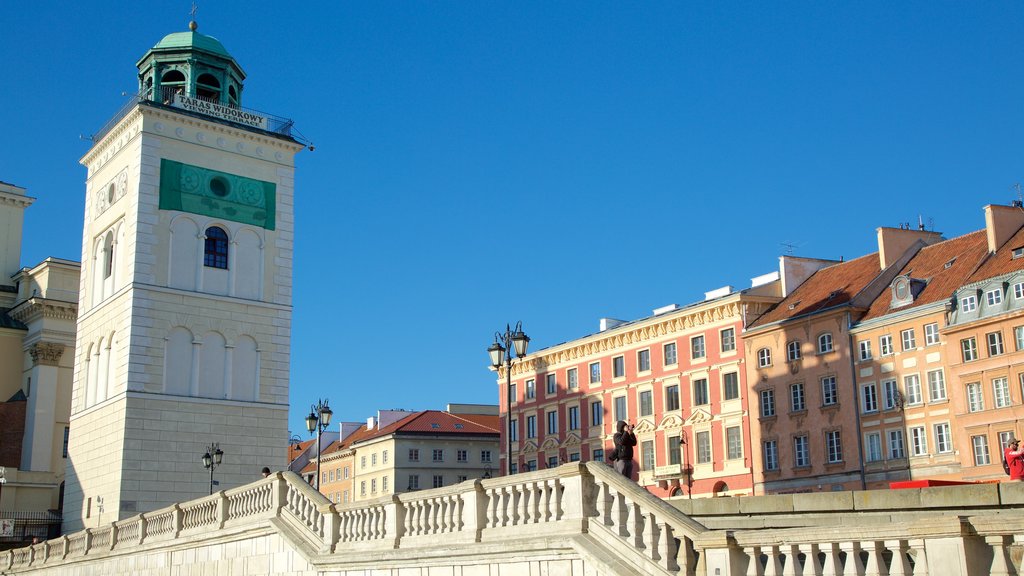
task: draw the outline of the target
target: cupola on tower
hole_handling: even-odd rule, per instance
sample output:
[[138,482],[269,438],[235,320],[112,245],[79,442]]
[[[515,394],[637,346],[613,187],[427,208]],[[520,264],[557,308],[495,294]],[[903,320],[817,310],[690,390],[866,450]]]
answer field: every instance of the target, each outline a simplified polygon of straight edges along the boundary
[[253,481],[261,467],[283,468],[286,456],[293,244],[294,155],[305,146],[291,133],[292,121],[242,107],[244,71],[216,38],[198,32],[194,22],[188,31],[167,35],[137,62],[140,91],[93,139],[93,146],[80,162],[87,168],[81,283],[64,517],[65,531],[94,526],[207,494],[211,480],[200,459],[209,444],[217,442],[225,455],[217,473],[217,491]]

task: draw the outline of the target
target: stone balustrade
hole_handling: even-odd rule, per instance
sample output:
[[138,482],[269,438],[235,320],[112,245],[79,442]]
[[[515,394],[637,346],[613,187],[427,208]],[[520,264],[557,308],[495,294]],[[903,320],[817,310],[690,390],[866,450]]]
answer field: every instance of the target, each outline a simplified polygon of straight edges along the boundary
[[[566,574],[766,576],[789,575],[1020,575],[1024,533],[1024,485],[952,488],[937,492],[889,492],[722,499],[700,503],[664,502],[599,463],[571,463],[562,467],[343,504],[332,504],[294,474],[280,473],[252,484],[0,554],[0,573],[60,574],[76,565],[79,574],[132,573],[133,559],[159,556],[158,567],[172,557],[188,563],[229,561],[232,553],[242,556],[267,545],[242,545],[249,540],[272,538],[295,553],[295,561],[255,564],[252,573],[327,574],[345,576],[365,573],[370,568],[392,575],[409,566],[463,566],[463,574],[487,574],[487,566],[502,565],[502,574],[535,574],[531,563],[548,562]],[[233,543],[216,554],[185,553],[223,542]],[[828,510],[829,498],[838,509]],[[154,569],[151,574],[172,573]]]

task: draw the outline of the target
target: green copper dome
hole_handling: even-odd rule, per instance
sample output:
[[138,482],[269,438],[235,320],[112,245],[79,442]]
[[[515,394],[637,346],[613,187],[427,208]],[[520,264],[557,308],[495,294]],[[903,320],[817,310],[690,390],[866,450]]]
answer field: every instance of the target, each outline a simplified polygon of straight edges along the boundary
[[213,37],[193,31],[170,33],[154,46],[152,50],[171,49],[192,49],[201,50],[209,53],[227,58],[231,57],[219,40]]

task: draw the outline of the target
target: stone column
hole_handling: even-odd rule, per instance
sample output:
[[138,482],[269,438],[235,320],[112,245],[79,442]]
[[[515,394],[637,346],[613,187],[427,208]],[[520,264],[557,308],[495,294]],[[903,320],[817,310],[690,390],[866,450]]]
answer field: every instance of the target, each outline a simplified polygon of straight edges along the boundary
[[65,347],[60,344],[40,342],[31,346],[28,350],[32,358],[32,367],[30,371],[31,385],[27,406],[25,432],[23,440],[21,469],[42,472],[50,472],[52,468],[55,414],[59,372],[59,362]]

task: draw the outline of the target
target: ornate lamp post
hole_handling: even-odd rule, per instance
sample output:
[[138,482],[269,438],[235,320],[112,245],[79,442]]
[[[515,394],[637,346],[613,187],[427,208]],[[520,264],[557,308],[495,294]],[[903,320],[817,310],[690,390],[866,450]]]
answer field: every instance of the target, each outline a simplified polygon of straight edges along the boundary
[[214,478],[214,471],[222,462],[224,453],[219,447],[219,443],[214,443],[207,447],[206,451],[202,457],[203,466],[210,471],[210,483],[209,494],[212,495],[213,489],[215,483]]
[[496,333],[494,343],[488,348],[491,364],[496,370],[504,364],[507,378],[506,386],[507,398],[507,414],[506,418],[507,424],[508,450],[507,454],[508,474],[512,475],[512,406],[513,400],[511,378],[511,369],[514,351],[515,357],[520,359],[526,356],[530,339],[522,330],[521,321],[518,321],[513,331],[508,324],[504,333]]
[[311,406],[311,413],[305,418],[307,427],[310,434],[316,433],[317,443],[316,489],[320,491],[321,470],[320,472],[321,449],[321,440],[322,432],[329,427],[331,417],[333,413],[330,409],[327,398],[319,400],[317,404]]

